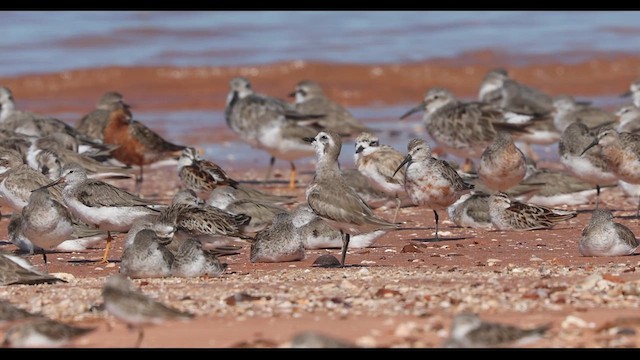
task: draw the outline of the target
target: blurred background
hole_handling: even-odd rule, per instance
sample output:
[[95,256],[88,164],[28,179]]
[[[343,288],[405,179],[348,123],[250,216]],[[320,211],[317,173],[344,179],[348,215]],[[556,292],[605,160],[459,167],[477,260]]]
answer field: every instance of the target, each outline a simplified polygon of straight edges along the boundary
[[[385,131],[381,141],[404,151],[409,137],[426,136],[418,115],[400,122],[397,117],[421,101],[424,91],[433,86],[446,86],[462,99],[476,99],[479,83],[487,70],[505,66],[512,78],[553,94],[567,93],[612,109],[628,101],[618,97],[640,73],[638,47],[640,36],[639,12],[624,11],[241,11],[2,11],[0,21],[3,35],[0,39],[0,85],[12,88],[18,108],[56,116],[72,124],[93,108],[99,96],[107,90],[120,91],[133,106],[134,116],[173,141],[195,145],[204,149],[207,156],[228,167],[238,164],[265,164],[268,154],[255,151],[237,139],[226,127],[223,112],[229,79],[239,74],[248,77],[257,91],[284,98],[299,80],[308,78],[320,82],[328,96],[348,107],[359,120]],[[352,153],[343,151],[342,162],[352,166]]]

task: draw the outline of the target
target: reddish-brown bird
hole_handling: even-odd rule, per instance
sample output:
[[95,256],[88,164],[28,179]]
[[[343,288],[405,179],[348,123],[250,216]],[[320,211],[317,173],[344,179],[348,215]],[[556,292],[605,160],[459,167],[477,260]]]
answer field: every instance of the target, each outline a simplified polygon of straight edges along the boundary
[[161,160],[173,157],[178,158],[185,146],[173,144],[169,142],[140,122],[132,119],[132,114],[128,105],[124,103],[120,103],[111,111],[107,125],[104,130],[104,142],[108,144],[114,144],[119,146],[112,153],[113,157],[119,161],[129,165],[136,165],[140,167],[140,175],[136,179],[136,183],[141,183],[143,179],[143,166],[151,164]]

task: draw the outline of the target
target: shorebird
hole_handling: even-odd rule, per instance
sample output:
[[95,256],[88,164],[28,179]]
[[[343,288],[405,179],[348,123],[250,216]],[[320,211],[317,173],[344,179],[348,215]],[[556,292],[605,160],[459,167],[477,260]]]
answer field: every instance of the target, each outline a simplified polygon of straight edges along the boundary
[[103,301],[106,311],[122,322],[126,324],[129,329],[138,328],[138,337],[134,347],[140,347],[142,341],[144,336],[144,327],[150,325],[162,323],[166,321],[177,320],[190,320],[195,316],[190,313],[181,311],[167,306],[149,297],[143,293],[132,288],[131,281],[125,276],[121,274],[116,274],[108,277],[103,285],[102,292]]
[[600,152],[600,146],[592,145],[597,148],[587,149],[596,138],[594,133],[584,124],[580,122],[574,122],[567,127],[563,133],[558,148],[560,157],[560,161],[567,170],[574,176],[583,181],[590,183],[596,187],[596,208],[598,208],[600,191],[602,186],[615,185],[619,179],[610,167]]
[[[48,184],[51,180],[41,173],[27,165],[23,163],[22,159],[18,153],[14,150],[0,149],[0,167],[7,169],[2,176],[3,177],[0,183],[0,197],[3,205],[9,206],[15,212],[21,212],[24,207],[28,204],[32,191]],[[50,189],[51,195],[58,203],[63,201],[60,187],[54,187]]]
[[377,136],[369,132],[362,132],[355,138],[355,147],[354,162],[359,172],[369,179],[372,186],[385,193],[388,197],[395,198],[396,206],[392,222],[395,222],[402,200],[407,198],[407,193],[404,186],[404,180],[405,172],[404,167],[394,174],[394,172],[402,162],[405,156],[400,152],[388,145],[381,145]]
[[551,324],[546,324],[531,328],[521,328],[513,325],[483,321],[475,314],[466,312],[457,314],[452,321],[450,329],[450,335],[443,347],[456,348],[493,348],[498,347],[521,346],[539,339],[551,328]]
[[173,238],[160,238],[153,229],[141,229],[135,236],[130,244],[124,248],[120,264],[120,273],[132,278],[145,278],[166,277],[171,275],[171,268],[174,261],[174,255],[165,247]]
[[615,116],[607,111],[597,107],[578,102],[571,96],[566,95],[559,95],[554,98],[553,103],[555,110],[555,114],[553,120],[555,127],[562,133],[572,123],[578,121],[582,122],[589,128],[609,125],[614,126],[617,120]]
[[64,280],[48,274],[44,274],[36,270],[34,266],[25,259],[21,257],[11,254],[3,250],[0,250],[0,285],[29,284],[50,284],[58,282],[66,282]]
[[317,134],[318,130],[302,124],[298,124],[295,120],[314,118],[319,116],[299,114],[287,103],[280,99],[256,93],[252,90],[250,81],[243,77],[235,77],[230,82],[230,91],[228,95],[225,110],[225,116],[228,126],[244,141],[256,148],[267,151],[271,155],[270,164],[266,177],[268,181],[276,158],[289,161],[291,166],[289,187],[294,189],[297,173],[294,162],[301,158],[313,156],[314,150],[310,145],[301,140],[304,137],[311,137]]
[[13,326],[6,331],[2,345],[3,347],[16,348],[58,348],[67,346],[78,338],[96,330],[96,328],[80,327],[49,319],[41,318],[21,323]]
[[59,177],[59,172],[56,176],[56,171],[60,172],[62,168],[69,163],[77,163],[86,170],[89,177],[101,177],[116,176],[129,177],[130,168],[121,166],[105,164],[88,155],[79,153],[74,149],[64,145],[65,140],[60,138],[68,138],[67,134],[54,134],[34,140],[29,147],[26,158],[26,163],[33,168],[42,172],[46,175],[53,179]]
[[345,340],[313,331],[302,331],[293,335],[289,343],[289,348],[318,349],[324,348],[326,349],[349,348],[357,348],[356,345]]
[[494,191],[505,191],[521,182],[524,178],[526,173],[525,155],[522,152],[514,143],[509,133],[499,131],[491,145],[487,147],[481,156],[477,172],[480,180],[486,187]]
[[460,227],[477,228],[490,228],[493,226],[491,222],[489,211],[489,201],[490,194],[479,192],[463,194],[458,200],[447,208],[447,212],[450,220]]
[[583,230],[579,242],[579,251],[582,256],[620,256],[633,254],[640,245],[640,241],[636,238],[634,234],[627,226],[613,221],[614,217],[610,210],[603,209],[597,209],[593,211],[591,219],[589,223]]
[[143,167],[168,158],[178,158],[185,146],[177,145],[166,140],[155,132],[137,120],[132,119],[132,114],[128,105],[121,103],[116,103],[109,116],[108,121],[103,133],[105,143],[110,144],[119,145],[111,153],[115,159],[127,165],[135,165],[140,167],[140,172],[138,177],[136,177],[136,184],[143,182]]
[[[305,249],[342,248],[342,236],[340,231],[331,226],[326,220],[316,215],[307,203],[300,203],[291,213],[290,221],[293,223],[295,236],[300,237]],[[388,232],[387,229],[379,229],[350,236],[349,248],[365,248],[373,245],[377,239]]]
[[373,132],[373,130],[362,124],[344,107],[326,96],[321,86],[317,82],[310,80],[303,80],[297,83],[294,90],[288,97],[295,97],[295,110],[301,114],[310,115],[323,114],[324,117],[312,121],[320,125],[321,129],[331,130],[343,136],[353,136],[364,131]]
[[111,231],[124,232],[129,230],[134,222],[141,218],[155,215],[159,213],[158,209],[161,205],[149,200],[143,199],[117,187],[97,179],[89,179],[84,169],[76,164],[72,163],[64,167],[60,178],[45,186],[49,187],[61,183],[65,185],[62,194],[64,201],[72,215],[84,222],[107,232],[107,243],[101,263],[107,263],[112,239]]
[[[624,132],[619,133],[614,129],[601,128],[597,135],[591,143],[584,148],[583,153],[596,146],[600,147],[600,154],[606,162],[609,167],[617,177],[619,179],[632,184],[640,184],[640,134]],[[640,217],[640,201],[637,210],[637,217]]]
[[435,240],[438,241],[438,230],[439,218],[437,210],[444,210],[456,202],[462,195],[471,191],[474,186],[465,182],[451,165],[445,161],[432,157],[431,147],[424,140],[415,138],[409,141],[407,146],[408,154],[395,170],[396,173],[406,164],[404,185],[409,197],[415,205],[427,207],[432,209],[435,217]]
[[331,223],[331,225],[340,230],[343,242],[341,264],[344,267],[347,250],[351,235],[383,229],[398,229],[400,225],[390,222],[375,215],[371,209],[353,189],[347,185],[342,177],[338,161],[342,145],[341,136],[331,131],[321,131],[313,138],[305,138],[304,140],[312,144],[316,152],[317,161],[315,174],[305,193],[307,202],[315,214]]
[[531,115],[541,115],[549,113],[553,110],[552,97],[539,90],[523,84],[509,77],[506,69],[502,68],[494,68],[486,74],[480,86],[478,97],[479,101],[492,104],[506,111],[522,114]]
[[75,126],[79,132],[95,139],[103,140],[103,133],[108,121],[110,113],[115,109],[116,105],[124,102],[124,96],[118,92],[112,91],[108,91],[101,96],[96,104],[96,108],[81,118]]
[[212,191],[206,202],[206,204],[229,212],[236,215],[240,214],[244,214],[250,217],[250,221],[241,227],[242,232],[247,233],[252,233],[262,230],[270,225],[275,216],[279,213],[288,213],[287,209],[279,205],[264,201],[237,197],[238,191],[234,188],[227,185],[222,187],[218,187]]
[[[342,169],[341,174],[347,184],[372,208],[378,208],[384,206],[393,206],[393,202],[397,204],[395,199],[389,198],[387,194],[373,186],[370,180],[357,169],[355,168],[351,168],[349,169]],[[413,205],[411,204],[401,203],[401,206],[406,205]]]
[[504,80],[508,79],[508,72],[505,68],[497,67],[499,68],[494,68],[488,71],[482,81],[479,88],[478,97],[479,101],[489,103],[496,105],[499,105],[502,97],[502,87]]
[[96,140],[78,132],[74,127],[58,119],[25,111],[16,110],[12,93],[10,89],[6,87],[0,87],[0,127],[4,129],[13,131],[27,135],[38,137],[42,137],[56,133],[66,133],[85,144],[94,145],[99,145]]
[[524,231],[528,230],[545,229],[551,228],[557,223],[568,220],[577,216],[577,212],[549,208],[542,206],[534,205],[511,200],[508,195],[502,192],[491,194],[489,201],[489,205],[491,221],[494,227],[498,230],[520,230]]
[[33,245],[39,247],[42,251],[43,260],[46,268],[47,266],[46,251],[53,249],[63,242],[69,239],[74,231],[73,219],[69,211],[66,206],[52,198],[47,188],[39,188],[31,192],[28,203],[22,210],[22,232],[30,241]]
[[257,233],[253,241],[251,241],[250,256],[251,263],[260,262],[285,262],[303,260],[305,257],[305,247],[301,237],[296,235],[294,226],[291,217],[290,213],[279,213],[274,218],[271,225],[265,229]]
[[190,238],[195,238],[205,245],[212,247],[226,245],[235,238],[251,239],[240,230],[245,225],[252,219],[244,214],[233,214],[227,211],[211,206],[204,206],[200,204],[201,200],[197,198],[194,192],[190,190],[182,190],[175,194],[170,205],[162,211],[156,221],[155,228],[166,232],[175,231],[174,239],[168,246],[171,251],[175,252],[183,240]]
[[[73,252],[82,251],[92,247],[105,240],[107,236],[106,232],[95,228],[81,222],[73,218],[73,232],[68,238],[53,248],[57,251]],[[7,229],[9,240],[21,251],[33,254],[41,249],[35,245],[32,242],[24,233],[23,220],[22,213],[14,213],[11,217]]]
[[192,147],[187,147],[182,152],[177,164],[179,178],[184,186],[189,189],[195,191],[197,196],[203,198],[207,198],[211,192],[217,187],[226,185],[234,187],[238,187],[240,183],[228,176],[226,172],[217,164],[209,160],[201,158],[198,154],[196,149]]
[[634,106],[640,108],[640,79],[637,79],[631,83],[629,87],[629,91],[626,92],[620,95],[622,97],[627,97],[631,96],[633,101]]
[[19,323],[39,319],[43,319],[47,317],[39,313],[32,313],[19,307],[17,307],[8,301],[4,300],[0,300],[0,329],[4,331],[9,326]]
[[615,114],[618,118],[616,129],[619,132],[636,132],[640,131],[640,108],[633,106],[624,106],[619,109]]
[[513,133],[527,133],[527,128],[530,124],[526,122],[518,124],[505,122],[503,111],[494,106],[476,102],[464,102],[457,100],[449,90],[442,88],[432,88],[426,92],[424,99],[419,105],[406,112],[400,119],[406,118],[415,112],[424,111],[423,122],[431,138],[449,154],[465,159],[465,168],[471,167],[472,159],[479,159],[483,151],[495,139],[497,131],[505,131]]
[[202,248],[202,244],[196,239],[192,238],[188,238],[181,243],[175,255],[175,259],[171,267],[171,275],[178,277],[198,277],[205,276],[212,277],[221,275],[228,268],[228,264],[220,261],[218,256],[215,252],[206,250]]

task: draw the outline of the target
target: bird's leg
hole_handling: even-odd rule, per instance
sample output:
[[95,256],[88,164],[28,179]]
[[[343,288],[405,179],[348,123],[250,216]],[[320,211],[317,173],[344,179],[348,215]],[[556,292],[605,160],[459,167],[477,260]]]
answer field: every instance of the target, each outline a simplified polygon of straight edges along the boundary
[[392,222],[394,223],[396,222],[396,218],[401,204],[401,200],[398,195],[397,197],[396,195],[396,208],[394,213],[393,220]]
[[139,348],[141,345],[144,335],[143,329],[144,328],[140,327],[138,329],[138,337],[136,343],[134,347],[137,348]]
[[272,170],[276,160],[274,156],[273,155],[270,159],[270,161],[269,165],[268,170],[265,177],[265,181],[267,181],[270,179]]
[[107,243],[103,257],[100,263],[101,264],[107,264],[108,262],[108,256],[111,245],[111,243],[113,239],[110,233],[110,231],[107,231],[108,236],[106,240],[107,240]]
[[297,173],[295,166],[293,162],[290,162],[291,166],[290,181],[289,185],[290,189],[294,189],[296,181]]
[[341,261],[341,267],[345,267],[345,262],[347,251],[348,245],[350,241],[350,234],[346,233],[341,230],[341,236],[343,244],[342,250]]
[[600,186],[598,185],[596,185],[596,189],[597,193],[596,198],[596,204],[595,209],[598,209],[599,203],[600,190]]
[[435,217],[435,241],[439,241],[438,234],[438,225],[439,219],[437,211],[435,209],[433,210]]
[[473,162],[471,159],[467,158],[466,158],[464,163],[462,167],[462,171],[466,173],[468,173],[472,172],[473,168]]
[[143,165],[140,165],[140,170],[139,177],[136,177],[136,183],[141,183],[143,180]]
[[45,271],[48,273],[49,273],[48,268],[47,262],[46,253],[44,248],[41,248],[44,262],[45,267]]
[[636,218],[640,218],[640,199],[639,197],[639,201],[637,209]]

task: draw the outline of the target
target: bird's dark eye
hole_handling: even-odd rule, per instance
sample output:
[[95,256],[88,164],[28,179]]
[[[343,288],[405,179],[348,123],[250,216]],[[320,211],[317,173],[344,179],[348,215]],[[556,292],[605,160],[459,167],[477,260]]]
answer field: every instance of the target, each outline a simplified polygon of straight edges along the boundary
[[377,140],[373,141],[371,141],[370,144],[370,146],[379,146],[379,141]]
[[329,138],[325,135],[324,135],[320,138],[323,140],[327,140]]

